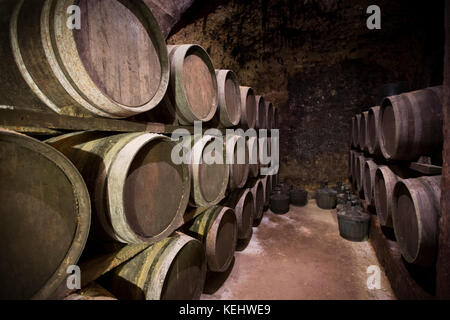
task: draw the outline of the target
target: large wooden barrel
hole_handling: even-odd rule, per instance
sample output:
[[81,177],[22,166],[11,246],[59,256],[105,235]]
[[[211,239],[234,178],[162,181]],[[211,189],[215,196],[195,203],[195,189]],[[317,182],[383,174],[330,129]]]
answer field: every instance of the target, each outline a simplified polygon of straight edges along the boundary
[[196,207],[209,207],[217,204],[224,198],[229,183],[230,175],[229,165],[225,161],[225,156],[221,157],[224,163],[208,163],[204,161],[206,155],[210,154],[214,151],[208,150],[215,147],[216,141],[214,136],[206,135],[193,142],[191,157],[190,170],[192,174],[192,184],[190,201],[190,205]]
[[[169,64],[167,48],[160,29],[152,14],[142,1],[129,2],[105,0],[92,1],[84,0],[76,1],[70,0],[28,1],[5,0],[0,5],[2,16],[0,23],[0,41],[2,49],[2,58],[0,62],[0,104],[32,109],[51,110],[61,114],[78,115],[95,115],[112,118],[124,118],[153,109],[162,99],[167,89],[169,78]],[[81,29],[67,28],[72,12],[67,13],[68,7],[75,4],[80,8],[81,20]]]
[[274,107],[272,103],[270,102],[266,102],[266,113],[267,125],[267,129],[270,130],[274,129]]
[[254,201],[252,193],[250,189],[238,189],[231,193],[224,203],[224,205],[233,209],[234,209],[236,215],[238,228],[238,239],[244,240],[249,239],[252,235],[252,228],[254,220]]
[[249,181],[247,185],[253,196],[254,208],[254,221],[256,222],[262,219],[264,211],[265,199],[265,191],[264,186],[261,180],[262,179],[258,179],[254,178]]
[[48,143],[62,152],[70,159],[80,171],[85,180],[89,190],[95,211],[93,232],[96,238],[103,238],[107,237],[123,243],[152,243],[160,240],[169,235],[179,226],[188,203],[190,188],[190,177],[188,165],[184,164],[177,165],[172,162],[171,156],[175,143],[168,138],[162,135],[148,133],[140,133],[122,134],[110,136],[95,132],[73,133],[50,139]]
[[170,84],[167,93],[167,97],[171,104],[176,110],[178,124],[191,125],[196,121],[206,122],[212,119],[217,110],[219,101],[218,94],[218,85],[215,70],[208,54],[201,46],[192,44],[168,46],[171,70]]
[[249,153],[249,177],[255,178],[259,176],[259,162],[258,143],[258,139],[255,135],[255,137],[249,137],[247,140],[247,145]]
[[365,200],[368,205],[375,205],[374,195],[375,183],[375,175],[380,163],[371,159],[367,159],[364,165],[364,180],[363,178],[364,192]]
[[267,129],[267,109],[265,101],[263,96],[256,96],[256,129]]
[[225,128],[232,127],[238,125],[241,119],[241,99],[239,83],[234,72],[230,70],[216,70],[216,74],[218,86],[218,105],[219,109],[216,115],[218,126]]
[[110,285],[108,288],[116,297],[122,300],[193,300],[199,299],[203,290],[206,276],[206,262],[205,251],[202,243],[196,239],[180,233],[176,234],[152,245],[132,259],[126,262],[116,269],[112,271]]
[[361,118],[359,130],[359,137],[358,139],[361,150],[366,151],[368,151],[367,137],[368,117],[368,111],[361,113]]
[[244,187],[247,181],[249,174],[249,150],[247,146],[246,138],[244,136],[236,135],[227,136],[226,145],[226,160],[229,165],[229,172],[230,170],[229,179],[229,186],[230,190],[232,190]]
[[194,220],[188,231],[190,236],[192,236],[202,242],[206,251],[207,265],[209,270],[215,272],[223,272],[227,270],[233,259],[237,241],[237,220],[233,209],[227,207],[217,206],[213,206]]
[[418,264],[424,266],[432,266],[435,262],[437,250],[439,231],[439,221],[441,214],[440,200],[441,196],[441,176],[433,176],[429,177],[422,177],[414,179],[408,179],[397,182],[393,192],[393,204],[392,219],[396,238],[403,256],[407,262]]
[[376,106],[369,109],[367,121],[367,135],[366,140],[369,153],[377,156],[381,154],[379,132],[379,121],[380,107]]
[[0,130],[0,247],[2,258],[0,262],[0,299],[50,299],[59,286],[64,284],[69,266],[76,265],[85,245],[90,227],[91,216],[89,194],[81,175],[72,163],[58,151],[46,144],[32,138],[10,131]]
[[392,96],[385,99],[381,107],[380,116],[380,144],[382,153],[386,159],[405,160],[417,160],[420,156],[429,155],[435,155],[442,152],[443,140],[443,117],[442,113],[443,87],[439,86],[402,94],[397,96]]
[[256,119],[257,109],[256,98],[253,89],[249,87],[245,87],[241,86],[240,88],[241,94],[241,127],[244,129],[256,129]]
[[392,196],[394,188],[397,182],[408,178],[415,177],[419,174],[405,168],[395,165],[382,165],[375,171],[375,177],[373,195],[379,221],[382,226],[392,227]]

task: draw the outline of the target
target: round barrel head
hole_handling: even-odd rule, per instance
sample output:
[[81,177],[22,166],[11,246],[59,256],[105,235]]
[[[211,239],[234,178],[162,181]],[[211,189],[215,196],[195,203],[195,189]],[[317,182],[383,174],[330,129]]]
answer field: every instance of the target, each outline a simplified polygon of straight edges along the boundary
[[36,140],[14,133],[0,132],[0,178],[1,182],[0,193],[0,237],[2,258],[0,262],[0,299],[28,299],[33,298],[46,299],[64,280],[68,266],[76,263],[84,247],[90,224],[90,212],[89,195],[82,179],[75,167],[61,154],[49,146]]
[[160,59],[145,22],[141,21],[139,12],[134,12],[131,6],[125,6],[121,1],[113,0],[99,0],[95,1],[81,0],[77,2],[81,10],[82,25],[80,30],[74,29],[74,37],[80,58],[89,76],[102,92],[116,102],[129,107],[139,107],[149,102],[155,95],[160,87],[162,74]]

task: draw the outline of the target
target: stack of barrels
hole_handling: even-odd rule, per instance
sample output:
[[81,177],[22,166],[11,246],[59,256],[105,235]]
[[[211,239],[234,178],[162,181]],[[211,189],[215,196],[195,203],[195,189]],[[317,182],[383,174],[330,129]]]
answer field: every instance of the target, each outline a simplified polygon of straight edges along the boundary
[[384,98],[380,106],[376,106],[352,118],[352,147],[349,154],[350,176],[354,190],[363,198],[368,206],[374,206],[381,226],[394,229],[395,236],[404,259],[409,263],[431,268],[435,264],[439,232],[440,202],[440,175],[426,175],[410,169],[413,162],[441,165],[443,140],[443,124],[442,111],[443,87],[432,87],[421,90],[404,93]]
[[[112,271],[104,285],[116,297],[122,299],[198,299],[202,293],[207,271],[224,272],[231,266],[238,239],[250,241],[253,226],[261,220],[272,186],[272,176],[260,176],[260,150],[270,151],[270,130],[278,127],[278,109],[248,86],[240,86],[236,74],[230,70],[215,69],[206,51],[200,45],[188,44],[167,46],[155,18],[143,1],[124,2],[116,0],[79,1],[82,28],[68,28],[67,10],[72,1],[25,1],[5,0],[1,5],[3,16],[0,22],[2,51],[0,82],[0,103],[19,110],[29,109],[79,117],[128,118],[132,121],[152,121],[171,125],[192,126],[197,120],[210,128],[218,128],[219,134],[180,137],[183,145],[164,135],[147,132],[115,134],[96,131],[72,132],[43,141],[12,131],[0,129],[0,198],[2,205],[0,217],[0,245],[3,256],[0,266],[0,299],[35,299],[62,298],[55,293],[65,284],[68,267],[77,263],[87,243],[116,242],[126,244],[148,244],[147,248]],[[216,151],[217,141],[221,141],[226,159],[237,160],[243,148],[243,161],[239,163],[208,163],[205,159]],[[249,137],[238,135],[222,136],[225,128],[255,129],[255,135]],[[186,212],[202,212],[186,224]],[[259,137],[257,130],[269,130],[269,138]],[[184,161],[176,162],[173,155],[179,151]]]

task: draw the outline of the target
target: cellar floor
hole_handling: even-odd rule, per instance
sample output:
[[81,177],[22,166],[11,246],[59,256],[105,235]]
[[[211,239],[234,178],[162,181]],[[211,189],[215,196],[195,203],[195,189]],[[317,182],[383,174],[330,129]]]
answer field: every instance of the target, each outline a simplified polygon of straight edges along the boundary
[[208,274],[205,292],[202,296],[203,300],[217,299],[258,300],[293,299],[349,299],[353,300],[366,299],[396,299],[381,265],[381,289],[369,290],[367,286],[368,277],[367,268],[373,265],[379,266],[375,253],[369,242],[355,243],[344,240],[339,236],[336,213],[319,209],[314,200],[310,200],[306,207],[292,207],[288,214],[280,216],[267,211],[259,227],[254,229],[252,240],[242,252],[236,252],[233,266],[224,274]]

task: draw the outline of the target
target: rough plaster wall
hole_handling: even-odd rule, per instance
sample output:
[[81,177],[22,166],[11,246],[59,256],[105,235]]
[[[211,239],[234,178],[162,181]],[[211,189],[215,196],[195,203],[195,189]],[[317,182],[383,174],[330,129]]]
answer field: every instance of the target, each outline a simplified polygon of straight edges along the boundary
[[382,30],[371,31],[366,28],[366,8],[373,2],[364,0],[343,1],[329,0],[306,0],[204,1],[198,0],[175,27],[168,40],[169,44],[198,43],[208,51],[216,67],[235,70],[241,83],[253,87],[280,108],[281,138],[281,176],[312,188],[325,178],[332,182],[346,179],[351,116],[376,104],[377,89],[384,83],[405,80],[414,89],[442,83],[443,29],[443,1],[422,2],[423,8],[408,0],[394,1],[381,0],[377,2],[382,11]]

